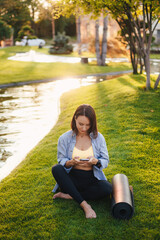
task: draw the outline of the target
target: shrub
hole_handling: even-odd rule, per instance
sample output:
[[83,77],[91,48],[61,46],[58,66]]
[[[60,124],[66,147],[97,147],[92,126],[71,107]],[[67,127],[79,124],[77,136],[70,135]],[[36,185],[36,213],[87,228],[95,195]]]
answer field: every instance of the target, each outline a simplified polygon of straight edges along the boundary
[[24,25],[18,33],[18,35],[17,39],[23,39],[25,35],[27,38],[28,39],[34,39],[38,37],[34,36],[34,31],[29,25],[25,25],[25,27]]
[[65,32],[61,33],[58,33],[56,37],[55,35],[55,38],[51,48],[49,49],[49,53],[52,54],[69,54],[73,51],[73,47],[70,43],[69,45],[69,37],[65,35]]

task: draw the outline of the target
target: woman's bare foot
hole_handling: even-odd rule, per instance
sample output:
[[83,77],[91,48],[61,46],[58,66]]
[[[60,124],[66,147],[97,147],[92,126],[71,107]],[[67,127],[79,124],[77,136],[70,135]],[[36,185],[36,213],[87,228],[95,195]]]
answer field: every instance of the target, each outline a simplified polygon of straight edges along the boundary
[[86,218],[96,218],[96,213],[95,212],[91,207],[86,201],[84,201],[79,205],[81,206],[85,213]]
[[59,192],[53,196],[53,199],[59,198],[68,199],[72,199],[72,198],[69,194],[61,193],[63,192]]

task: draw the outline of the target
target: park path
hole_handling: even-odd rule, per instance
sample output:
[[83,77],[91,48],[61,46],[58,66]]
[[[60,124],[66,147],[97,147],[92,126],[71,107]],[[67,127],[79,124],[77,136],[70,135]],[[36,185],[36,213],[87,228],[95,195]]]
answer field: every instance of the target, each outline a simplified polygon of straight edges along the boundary
[[[42,53],[34,51],[35,50],[31,50],[27,52],[17,53],[13,56],[8,58],[8,60],[18,61],[31,62],[48,63],[58,62],[69,63],[77,63],[81,62],[81,57],[62,56],[52,55]],[[128,62],[130,61],[126,58],[106,58],[106,63],[111,62]],[[88,60],[89,62],[94,61],[96,61],[96,58],[88,58]]]

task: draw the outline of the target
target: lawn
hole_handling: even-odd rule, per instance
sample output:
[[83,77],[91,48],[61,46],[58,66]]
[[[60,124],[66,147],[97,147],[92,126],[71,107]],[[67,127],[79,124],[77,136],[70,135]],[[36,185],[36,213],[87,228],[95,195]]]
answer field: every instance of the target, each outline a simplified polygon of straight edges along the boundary
[[150,54],[150,58],[153,59],[160,59],[160,54]]
[[[28,62],[12,61],[7,59],[8,57],[13,56],[17,53],[26,52],[30,50],[34,50],[43,53],[47,53],[48,50],[44,48],[40,49],[33,47],[26,46],[22,47],[11,47],[0,49],[0,62],[1,60],[0,69],[0,84],[3,84],[13,82],[17,82],[34,80],[58,78],[63,77],[75,76],[84,74],[107,73],[107,72],[122,71],[131,69],[131,63],[110,63],[106,66],[97,66],[96,63],[89,64],[73,63],[75,64],[67,63],[58,63],[60,62],[52,63],[46,63]],[[76,56],[74,53],[70,56]]]
[[[1,211],[0,218],[0,240],[42,239],[47,240],[53,239],[56,240],[107,240],[160,240],[159,227],[160,206],[159,195],[159,183],[160,175],[159,167],[160,145],[160,110],[159,106],[160,96],[160,90],[144,91],[145,75],[126,75],[115,79],[80,88],[64,94],[61,99],[61,113],[57,123],[46,137],[29,153],[24,161],[6,178],[0,184],[0,207]],[[97,219],[86,219],[82,210],[73,200],[52,199],[52,190],[55,182],[51,174],[51,166],[57,162],[56,156],[57,154],[57,140],[62,133],[70,129],[70,123],[72,115],[78,105],[86,102],[94,107],[97,114],[98,124],[99,131],[104,135],[107,143],[110,159],[109,167],[103,171],[110,182],[113,176],[118,173],[126,174],[134,190],[135,214],[130,220],[117,220],[112,217],[111,212],[110,201],[105,200],[89,202],[97,214]],[[155,78],[152,82],[152,87],[154,82]]]

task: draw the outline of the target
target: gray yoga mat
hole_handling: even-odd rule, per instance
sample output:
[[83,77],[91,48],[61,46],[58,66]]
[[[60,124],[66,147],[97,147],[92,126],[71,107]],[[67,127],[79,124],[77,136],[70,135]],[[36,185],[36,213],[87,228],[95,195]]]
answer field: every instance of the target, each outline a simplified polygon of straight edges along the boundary
[[126,175],[122,174],[117,174],[113,177],[112,182],[113,189],[112,206],[112,214],[115,218],[122,219],[130,219],[133,215],[134,211],[134,207],[133,194],[131,190],[130,189],[128,179]]

